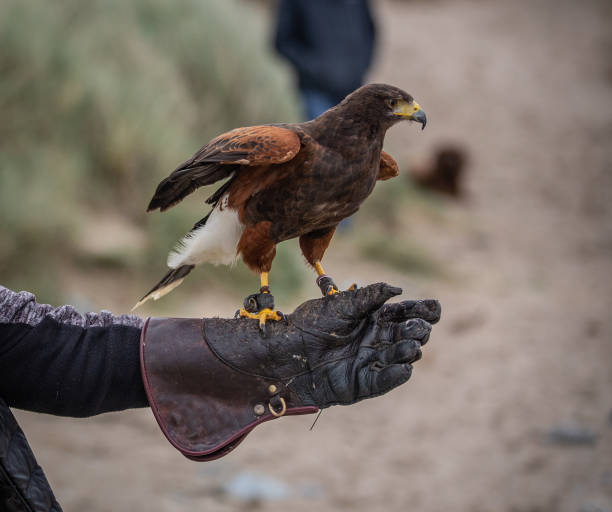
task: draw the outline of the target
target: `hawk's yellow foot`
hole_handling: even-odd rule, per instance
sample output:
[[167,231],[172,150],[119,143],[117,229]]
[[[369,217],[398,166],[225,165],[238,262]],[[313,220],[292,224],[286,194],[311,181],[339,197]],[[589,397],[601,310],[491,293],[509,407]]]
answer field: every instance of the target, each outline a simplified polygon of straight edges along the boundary
[[259,321],[260,330],[265,334],[265,325],[268,320],[279,321],[285,318],[281,312],[274,309],[274,298],[270,292],[268,284],[268,272],[262,272],[260,276],[261,283],[260,292],[255,294],[251,294],[244,299],[243,308],[237,311],[235,317],[237,318],[241,317],[255,319]]
[[266,322],[269,320],[273,320],[277,322],[284,319],[285,317],[280,311],[276,311],[272,309],[268,308],[261,309],[255,313],[251,313],[244,308],[240,308],[236,313],[236,318],[251,318],[259,321],[259,329],[264,337],[266,334]]
[[330,296],[339,293],[339,289],[338,288],[332,279],[332,278],[325,274],[320,274],[316,281],[317,284],[320,289],[323,296]]
[[[331,284],[325,287],[325,292],[319,283],[319,278],[317,282],[323,294],[327,296],[331,296],[339,293],[338,289],[333,281],[329,276],[324,276],[331,280]],[[350,292],[355,291],[358,287],[356,283],[353,283],[350,287],[344,290]]]
[[240,317],[244,317],[253,319],[257,319],[259,322],[260,329],[264,330],[265,323],[269,320],[280,321],[284,317],[277,311],[273,310],[269,308],[265,308],[255,313],[248,312],[244,308],[240,308],[238,315]]
[[[316,281],[321,291],[324,296],[331,296],[339,293],[339,289],[332,279],[332,278],[325,274],[324,270],[320,262],[316,261],[314,267],[318,275],[317,281]],[[353,291],[357,289],[357,284],[353,283],[346,291]]]

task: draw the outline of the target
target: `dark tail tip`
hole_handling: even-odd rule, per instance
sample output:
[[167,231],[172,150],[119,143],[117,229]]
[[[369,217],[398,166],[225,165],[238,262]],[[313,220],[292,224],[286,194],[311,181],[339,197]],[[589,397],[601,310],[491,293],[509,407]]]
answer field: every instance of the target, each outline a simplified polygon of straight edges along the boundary
[[132,309],[133,310],[151,299],[157,300],[168,293],[180,284],[184,278],[196,265],[182,265],[182,266],[172,269],[148,292],[140,299]]

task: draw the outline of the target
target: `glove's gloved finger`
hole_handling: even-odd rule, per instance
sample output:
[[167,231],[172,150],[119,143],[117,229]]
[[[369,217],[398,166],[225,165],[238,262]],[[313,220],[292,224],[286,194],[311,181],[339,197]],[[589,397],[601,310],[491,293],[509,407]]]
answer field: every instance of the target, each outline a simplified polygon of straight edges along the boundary
[[388,346],[392,344],[396,341],[396,336],[397,324],[390,322],[380,323],[365,333],[362,338],[360,345],[362,347],[368,347],[376,349],[380,349],[381,346]]
[[393,324],[394,326],[394,341],[397,341],[410,339],[418,341],[422,345],[426,344],[429,338],[432,328],[431,324],[420,318],[415,318],[405,322]]
[[366,370],[367,372],[366,389],[360,391],[370,396],[375,396],[385,393],[398,386],[406,382],[410,378],[412,371],[412,365],[405,363],[386,365],[379,363],[373,363]]
[[349,300],[348,305],[345,312],[355,318],[360,318],[380,308],[388,300],[392,297],[402,293],[401,288],[395,287],[385,283],[375,283],[359,289],[353,292],[348,292],[346,296]]
[[415,340],[421,345],[427,344],[432,327],[427,321],[417,318],[402,322],[379,322],[376,330],[370,331],[365,333],[362,339],[361,346],[377,349],[403,341],[410,340]]
[[378,355],[379,361],[384,365],[388,365],[402,363],[413,363],[421,359],[422,355],[420,342],[413,339],[408,339],[394,344],[380,351]]
[[391,321],[400,322],[415,318],[421,318],[432,324],[436,323],[440,319],[441,311],[440,303],[436,300],[430,299],[428,300],[409,300],[396,303],[386,304],[380,310],[379,318],[384,321]]

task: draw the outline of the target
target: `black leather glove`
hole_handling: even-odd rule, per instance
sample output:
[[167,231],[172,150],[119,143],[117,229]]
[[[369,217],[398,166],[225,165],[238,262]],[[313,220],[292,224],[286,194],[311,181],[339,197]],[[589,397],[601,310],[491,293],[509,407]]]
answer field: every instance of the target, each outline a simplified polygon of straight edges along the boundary
[[257,322],[249,319],[151,319],[143,330],[142,346],[143,378],[151,406],[162,429],[169,439],[184,455],[197,460],[207,460],[224,455],[232,449],[259,423],[282,415],[311,413],[334,404],[348,404],[380,395],[407,381],[410,377],[413,363],[421,358],[421,348],[428,340],[432,323],[438,322],[441,307],[436,300],[417,301],[383,304],[390,298],[401,293],[400,289],[380,282],[357,290],[306,302],[280,322],[269,322],[266,337],[262,337]]

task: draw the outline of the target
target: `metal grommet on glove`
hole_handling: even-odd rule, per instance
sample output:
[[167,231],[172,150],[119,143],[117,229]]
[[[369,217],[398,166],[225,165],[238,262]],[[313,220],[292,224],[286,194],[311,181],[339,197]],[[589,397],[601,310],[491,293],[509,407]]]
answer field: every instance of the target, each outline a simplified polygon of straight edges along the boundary
[[280,401],[281,405],[281,410],[280,412],[276,412],[270,402],[268,403],[268,407],[271,414],[276,417],[280,417],[284,415],[285,414],[287,409],[285,400],[281,397],[278,397]]

